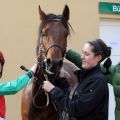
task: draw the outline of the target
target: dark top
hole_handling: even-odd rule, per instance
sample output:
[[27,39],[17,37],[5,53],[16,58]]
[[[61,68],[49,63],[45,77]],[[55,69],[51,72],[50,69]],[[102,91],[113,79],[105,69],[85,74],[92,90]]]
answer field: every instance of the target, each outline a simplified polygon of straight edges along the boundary
[[109,99],[108,87],[105,76],[102,73],[100,69],[100,67],[99,65],[89,70],[82,70],[82,69],[75,72],[76,76],[77,75],[79,83],[78,86],[74,92],[73,95],[72,99],[70,100],[68,95],[65,94],[65,92],[63,92],[63,90],[58,87],[56,87],[49,93],[50,95],[57,105],[60,110],[65,111],[69,114],[69,120],[108,120],[108,97]]

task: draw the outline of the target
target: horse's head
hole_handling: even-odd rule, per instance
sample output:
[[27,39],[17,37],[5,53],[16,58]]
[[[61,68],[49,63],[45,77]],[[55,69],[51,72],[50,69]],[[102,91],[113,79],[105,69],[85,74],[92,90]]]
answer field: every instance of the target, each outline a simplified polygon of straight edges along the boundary
[[44,63],[45,69],[47,73],[51,73],[54,74],[58,73],[62,65],[64,56],[66,51],[67,43],[67,38],[70,32],[69,31],[69,26],[68,22],[69,18],[69,9],[67,5],[65,5],[65,7],[63,11],[62,15],[49,14],[45,14],[41,9],[39,5],[39,12],[41,23],[39,29],[38,41],[36,51],[38,58],[38,62],[43,63]]

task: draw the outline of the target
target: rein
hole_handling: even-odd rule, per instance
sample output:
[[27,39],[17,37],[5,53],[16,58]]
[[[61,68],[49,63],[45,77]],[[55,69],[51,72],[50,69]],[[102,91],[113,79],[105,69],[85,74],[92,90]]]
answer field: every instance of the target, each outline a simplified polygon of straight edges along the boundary
[[34,95],[33,99],[33,103],[34,107],[36,107],[38,109],[42,109],[46,108],[49,104],[49,96],[47,92],[45,92],[45,93],[47,100],[46,105],[44,106],[38,106],[35,101],[35,98],[43,91],[39,91],[42,89],[42,85],[40,85],[38,90],[36,94]]

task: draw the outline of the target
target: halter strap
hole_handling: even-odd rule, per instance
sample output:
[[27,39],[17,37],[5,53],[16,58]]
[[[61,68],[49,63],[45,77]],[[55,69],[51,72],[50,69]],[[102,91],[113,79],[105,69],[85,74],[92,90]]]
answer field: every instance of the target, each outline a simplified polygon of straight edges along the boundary
[[54,45],[49,46],[46,51],[46,56],[48,52],[52,47],[56,47],[60,49],[62,54],[62,57],[64,57],[64,53],[61,47],[57,44],[52,44]]

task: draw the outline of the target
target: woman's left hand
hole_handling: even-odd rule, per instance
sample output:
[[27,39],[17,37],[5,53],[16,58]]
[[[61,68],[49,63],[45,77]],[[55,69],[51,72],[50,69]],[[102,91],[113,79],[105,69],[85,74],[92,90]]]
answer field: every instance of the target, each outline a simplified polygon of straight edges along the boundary
[[48,81],[44,81],[43,84],[42,89],[43,87],[44,91],[49,92],[55,87],[53,84]]

